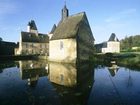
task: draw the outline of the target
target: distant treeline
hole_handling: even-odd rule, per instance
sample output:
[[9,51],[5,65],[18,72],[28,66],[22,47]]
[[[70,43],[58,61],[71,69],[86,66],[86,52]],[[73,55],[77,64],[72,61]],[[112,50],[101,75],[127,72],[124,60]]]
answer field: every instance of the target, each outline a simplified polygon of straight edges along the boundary
[[15,44],[17,43],[11,42],[2,41],[2,38],[0,38],[0,56],[7,55],[14,55],[14,50],[17,45]]
[[126,51],[131,51],[133,47],[137,47],[137,50],[140,51],[140,35],[136,35],[134,36],[126,37],[120,41],[121,43],[121,50]]

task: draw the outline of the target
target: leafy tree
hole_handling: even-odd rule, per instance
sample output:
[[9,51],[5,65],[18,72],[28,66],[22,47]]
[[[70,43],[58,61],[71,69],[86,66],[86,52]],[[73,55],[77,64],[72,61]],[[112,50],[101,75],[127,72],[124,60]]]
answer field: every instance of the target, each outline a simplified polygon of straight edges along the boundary
[[140,47],[140,35],[137,35],[128,37],[127,36],[123,39],[120,41],[121,45],[121,50],[123,50],[127,51],[132,50],[132,47]]
[[2,38],[0,36],[0,41],[2,41]]

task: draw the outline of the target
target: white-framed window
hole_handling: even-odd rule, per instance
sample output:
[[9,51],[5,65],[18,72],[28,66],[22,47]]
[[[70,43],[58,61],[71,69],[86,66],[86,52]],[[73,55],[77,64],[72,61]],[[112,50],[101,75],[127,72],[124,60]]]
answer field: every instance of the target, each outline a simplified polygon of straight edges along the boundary
[[63,43],[63,41],[60,41],[60,50],[62,50],[64,46]]

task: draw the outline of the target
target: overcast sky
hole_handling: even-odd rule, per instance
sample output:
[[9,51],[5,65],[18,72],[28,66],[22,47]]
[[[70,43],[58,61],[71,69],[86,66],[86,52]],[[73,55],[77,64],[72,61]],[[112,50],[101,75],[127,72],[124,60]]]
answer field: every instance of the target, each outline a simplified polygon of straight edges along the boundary
[[[127,36],[133,35],[140,34],[140,0],[67,0],[66,4],[69,11],[70,15],[85,11],[87,15],[95,40],[95,43],[99,43],[108,40],[111,34],[112,33],[116,33],[116,34],[119,40]],[[31,19],[35,20],[38,29],[40,33],[48,33],[51,29],[53,25],[54,24],[58,24],[61,18],[61,9],[63,8],[64,4],[64,0],[0,0],[0,37],[1,37],[6,41],[10,41],[15,42],[19,41],[21,31],[26,31],[27,24]]]

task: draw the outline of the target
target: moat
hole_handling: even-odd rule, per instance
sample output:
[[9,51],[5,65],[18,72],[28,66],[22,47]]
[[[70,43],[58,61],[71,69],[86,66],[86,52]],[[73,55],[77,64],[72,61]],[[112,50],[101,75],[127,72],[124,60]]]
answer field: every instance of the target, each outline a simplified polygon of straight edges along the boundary
[[46,61],[40,61],[22,60],[24,61],[6,62],[1,62],[0,65],[0,105],[136,105],[140,104],[140,99],[139,101],[140,93],[140,83],[139,85],[140,77],[140,69],[132,69],[120,66],[110,67],[102,65],[96,65],[89,63],[76,64],[50,63]]

